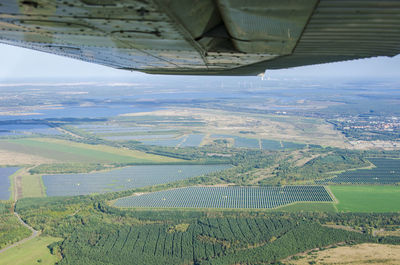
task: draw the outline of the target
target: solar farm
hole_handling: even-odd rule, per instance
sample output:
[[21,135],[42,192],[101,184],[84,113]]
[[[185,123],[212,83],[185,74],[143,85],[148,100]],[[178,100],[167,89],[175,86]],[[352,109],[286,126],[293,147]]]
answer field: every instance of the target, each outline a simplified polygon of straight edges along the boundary
[[231,135],[215,134],[210,136],[213,138],[232,138],[234,141],[234,147],[239,148],[264,149],[262,150],[278,150],[299,149],[303,148],[307,145],[292,142],[272,140],[268,139],[259,139],[242,137]]
[[292,186],[276,187],[272,186],[262,187],[249,187],[230,186],[226,187],[187,187],[161,191],[118,199],[113,206],[122,207],[145,207],[168,208],[232,208],[267,209],[271,209],[297,202],[333,202],[332,198],[324,186]]
[[377,167],[369,169],[362,169],[351,171],[347,171],[340,174],[336,177],[329,179],[316,182],[319,184],[331,183],[340,184],[393,184],[400,183],[400,159],[374,158],[367,159]]
[[59,135],[62,133],[57,130],[45,124],[7,124],[9,123],[2,121],[4,122],[0,122],[0,137],[17,136],[43,135]]
[[232,167],[229,165],[139,165],[113,170],[106,172],[102,172],[83,174],[68,174],[42,175],[43,182],[46,189],[47,196],[60,196],[83,195],[95,193],[102,193],[112,191],[118,191],[141,187],[166,183],[203,175],[214,172],[226,169]]
[[8,200],[10,197],[10,193],[9,189],[11,184],[9,177],[11,175],[15,173],[19,168],[17,167],[6,167],[4,168],[0,168],[0,200]]

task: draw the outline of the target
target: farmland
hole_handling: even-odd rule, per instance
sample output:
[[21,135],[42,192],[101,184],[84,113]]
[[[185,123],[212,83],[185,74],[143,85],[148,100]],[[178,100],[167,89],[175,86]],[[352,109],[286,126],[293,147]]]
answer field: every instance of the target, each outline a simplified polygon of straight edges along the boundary
[[145,207],[168,208],[242,208],[270,209],[296,202],[332,202],[333,200],[323,186],[297,186],[275,187],[231,187],[188,187],[155,192],[141,195],[122,198],[116,201],[114,205],[120,207]]
[[154,165],[146,166],[135,166],[112,170],[107,172],[102,172],[86,174],[70,174],[46,175],[42,176],[47,196],[84,195],[82,194],[101,193],[111,191],[118,191],[147,186],[176,181],[206,174],[217,171],[226,169],[230,167],[229,165]]
[[0,200],[6,200],[10,199],[11,194],[10,191],[11,184],[9,176],[10,176],[16,172],[19,168],[15,167],[7,167],[5,168],[0,168]]
[[45,196],[45,189],[40,175],[36,175],[24,174],[22,176],[22,197],[41,197]]
[[400,186],[381,186],[361,185],[359,186],[329,186],[332,192],[339,202],[336,207],[341,212],[400,212]]
[[0,148],[8,151],[22,153],[30,155],[36,155],[50,159],[56,160],[62,162],[97,163],[160,163],[175,162],[180,161],[177,159],[149,154],[143,152],[132,150],[124,150],[113,147],[102,145],[92,145],[62,140],[46,138],[23,138],[25,139],[7,140],[0,141]]
[[362,169],[344,172],[333,178],[321,181],[318,183],[359,184],[393,184],[400,183],[400,159],[374,158],[369,158],[367,159],[377,167],[369,169]]

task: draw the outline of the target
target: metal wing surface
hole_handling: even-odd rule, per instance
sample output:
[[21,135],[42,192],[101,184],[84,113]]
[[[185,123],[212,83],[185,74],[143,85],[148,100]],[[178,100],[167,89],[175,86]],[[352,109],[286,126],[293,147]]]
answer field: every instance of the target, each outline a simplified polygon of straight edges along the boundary
[[74,58],[116,68],[158,74],[238,75],[255,75],[263,72],[267,69],[276,69],[378,56],[394,56],[400,53],[400,1],[341,0],[143,0],[1,0],[0,5],[0,42]]

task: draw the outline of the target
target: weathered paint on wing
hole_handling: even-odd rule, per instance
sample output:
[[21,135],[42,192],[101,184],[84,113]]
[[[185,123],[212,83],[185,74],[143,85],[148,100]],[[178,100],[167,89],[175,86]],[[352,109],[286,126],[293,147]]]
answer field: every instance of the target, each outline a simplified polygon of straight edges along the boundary
[[275,69],[377,56],[394,56],[400,53],[400,1],[338,0],[256,0],[249,1],[235,0],[65,0],[2,0],[0,4],[0,42],[57,54],[122,69],[164,74],[244,75],[255,75],[261,73],[266,69]]

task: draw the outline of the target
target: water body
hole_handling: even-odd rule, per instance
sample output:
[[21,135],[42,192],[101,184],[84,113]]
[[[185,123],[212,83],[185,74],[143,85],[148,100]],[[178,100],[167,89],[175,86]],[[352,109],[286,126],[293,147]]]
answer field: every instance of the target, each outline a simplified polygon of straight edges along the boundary
[[17,167],[8,167],[4,168],[0,168],[0,200],[7,200],[9,199],[11,195],[10,191],[11,183],[9,177],[11,175],[15,173],[15,172],[20,169]]
[[171,182],[185,179],[206,174],[217,171],[223,170],[232,167],[229,165],[142,165],[138,166],[133,166],[104,172],[85,174],[69,174],[47,175],[42,176],[46,190],[47,196],[58,196],[81,195],[96,193],[102,193],[110,191],[118,191],[159,184]]
[[46,109],[34,111],[41,114],[37,115],[24,115],[0,116],[0,120],[15,120],[22,119],[26,120],[33,119],[48,119],[83,118],[101,118],[117,116],[121,114],[141,112],[150,112],[156,110],[160,108],[134,107],[130,105],[98,105],[96,106],[87,107],[73,106],[65,106],[60,109]]

